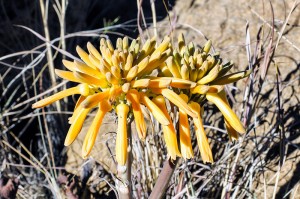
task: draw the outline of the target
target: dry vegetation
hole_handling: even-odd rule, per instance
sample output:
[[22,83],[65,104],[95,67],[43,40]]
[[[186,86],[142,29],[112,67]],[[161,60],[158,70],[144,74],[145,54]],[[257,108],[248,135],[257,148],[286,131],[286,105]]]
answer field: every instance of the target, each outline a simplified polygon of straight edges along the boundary
[[[208,37],[213,41],[214,51],[220,51],[222,57],[235,61],[235,71],[254,69],[249,78],[227,87],[233,107],[247,128],[247,133],[237,141],[230,142],[223,125],[223,120],[219,112],[208,104],[204,117],[204,122],[214,154],[215,164],[202,164],[194,137],[195,158],[189,161],[179,160],[166,194],[170,198],[300,198],[299,176],[300,172],[299,150],[300,134],[300,39],[300,16],[299,1],[245,1],[209,1],[193,0],[170,2],[155,1],[155,11],[148,1],[137,7],[136,2],[118,1],[114,3],[110,1],[89,1],[63,0],[17,1],[11,4],[4,0],[0,0],[0,22],[1,26],[0,35],[0,159],[0,198],[115,198],[115,176],[116,170],[113,147],[115,140],[115,114],[109,115],[101,129],[96,145],[90,158],[84,161],[80,156],[83,133],[70,148],[63,148],[63,140],[68,128],[67,119],[71,113],[75,100],[70,98],[41,110],[31,110],[31,104],[45,95],[69,85],[54,76],[53,67],[62,68],[61,59],[65,57],[71,59],[75,58],[75,45],[85,46],[86,41],[91,41],[96,47],[99,42],[99,37],[108,37],[114,40],[117,35],[128,35],[135,38],[139,33],[142,39],[157,34],[158,39],[169,33],[174,39],[182,31],[186,36],[186,40],[202,46]],[[132,179],[134,198],[148,198],[166,158],[166,151],[160,130],[155,122],[151,123],[151,115],[145,114],[149,124],[148,135],[145,142],[139,141],[137,137],[133,137],[133,156]],[[157,22],[151,18],[156,15]],[[89,126],[87,122],[83,131]]]

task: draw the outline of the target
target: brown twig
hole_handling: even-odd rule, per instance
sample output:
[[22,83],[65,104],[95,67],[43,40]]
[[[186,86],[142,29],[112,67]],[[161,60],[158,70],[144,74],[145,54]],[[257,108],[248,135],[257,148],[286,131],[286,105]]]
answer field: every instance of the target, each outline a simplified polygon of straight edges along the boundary
[[178,163],[179,158],[178,157],[175,161],[171,161],[170,157],[169,159],[165,161],[163,168],[160,174],[150,195],[149,199],[158,199],[163,198],[167,189],[171,178],[176,167],[177,161]]

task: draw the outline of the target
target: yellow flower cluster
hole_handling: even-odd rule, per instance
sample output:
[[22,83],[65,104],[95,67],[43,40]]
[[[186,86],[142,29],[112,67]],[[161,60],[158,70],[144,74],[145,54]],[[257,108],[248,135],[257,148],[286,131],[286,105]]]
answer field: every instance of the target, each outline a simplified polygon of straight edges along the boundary
[[[186,101],[189,106],[197,115],[197,117],[193,117],[193,119],[198,145],[202,158],[204,162],[213,162],[212,152],[205,132],[203,126],[201,112],[201,105],[204,101],[206,99],[216,105],[222,113],[225,119],[225,123],[230,139],[237,139],[239,134],[237,133],[245,133],[245,129],[236,115],[232,110],[228,102],[224,88],[224,85],[237,81],[248,76],[252,72],[249,70],[226,75],[233,65],[234,64],[230,62],[223,64],[218,52],[214,55],[209,54],[211,46],[211,41],[208,41],[203,48],[196,48],[192,42],[186,45],[184,37],[181,33],[178,38],[178,47],[172,50],[173,55],[168,58],[164,64],[160,66],[160,71],[159,76],[164,77],[173,77],[190,81],[195,82],[196,86],[189,89],[180,90],[180,97]],[[184,158],[192,158],[193,156],[188,119],[186,112],[179,109],[179,127],[180,147],[181,153]],[[169,151],[177,151],[177,149],[173,149]],[[173,147],[177,147],[177,145],[172,145]],[[172,156],[176,156],[174,152]]]
[[[82,154],[84,158],[88,156],[94,144],[103,119],[106,113],[115,110],[118,117],[118,126],[116,140],[116,161],[121,165],[126,164],[128,143],[127,139],[127,117],[132,111],[139,139],[144,140],[146,136],[146,126],[142,112],[141,106],[145,106],[162,126],[165,140],[169,156],[173,159],[181,155],[185,158],[193,157],[188,116],[193,118],[199,148],[204,162],[213,162],[211,150],[202,124],[200,104],[205,98],[218,106],[224,116],[229,135],[234,138],[245,131],[239,120],[229,106],[222,85],[232,82],[247,76],[250,72],[245,72],[229,75],[225,75],[233,64],[222,65],[218,55],[211,56],[209,52],[211,43],[207,43],[203,49],[195,49],[193,44],[186,47],[183,36],[179,36],[178,49],[172,49],[169,36],[158,45],[155,38],[147,40],[143,46],[138,38],[129,43],[128,37],[118,38],[115,48],[109,40],[102,38],[100,42],[100,52],[91,43],[87,44],[88,53],[79,47],[75,48],[82,61],[75,60],[71,61],[63,60],[63,64],[70,71],[55,70],[56,74],[62,78],[74,82],[79,82],[78,86],[67,89],[34,103],[32,108],[41,108],[65,97],[76,94],[80,95],[75,107],[73,114],[69,119],[70,127],[65,140],[65,146],[70,145],[76,138],[80,132],[86,117],[91,110],[97,109],[96,115],[85,137],[82,148]],[[166,105],[165,98],[179,108],[179,121],[180,151],[177,142],[176,131]],[[158,75],[152,71],[158,71]]]

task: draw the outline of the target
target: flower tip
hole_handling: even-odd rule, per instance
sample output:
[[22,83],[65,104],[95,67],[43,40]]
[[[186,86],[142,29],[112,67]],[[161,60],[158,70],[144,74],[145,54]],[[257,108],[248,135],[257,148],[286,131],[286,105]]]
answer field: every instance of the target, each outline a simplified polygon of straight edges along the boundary
[[83,159],[87,159],[90,153],[90,151],[86,151],[83,147],[82,150],[82,151],[81,155]]
[[67,139],[67,136],[64,143],[64,146],[68,146],[72,144],[72,141],[69,139]]
[[36,103],[32,104],[32,109],[39,108],[38,103],[37,105],[37,101]]

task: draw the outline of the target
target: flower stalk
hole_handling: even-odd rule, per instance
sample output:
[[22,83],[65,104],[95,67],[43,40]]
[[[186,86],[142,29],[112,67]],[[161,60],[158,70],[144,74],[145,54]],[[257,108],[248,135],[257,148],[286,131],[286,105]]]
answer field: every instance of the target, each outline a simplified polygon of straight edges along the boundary
[[171,160],[171,158],[170,158],[165,161],[163,168],[161,172],[149,197],[149,199],[160,199],[164,197],[170,181],[176,167],[177,163],[179,160],[179,158],[176,158],[176,160]]

